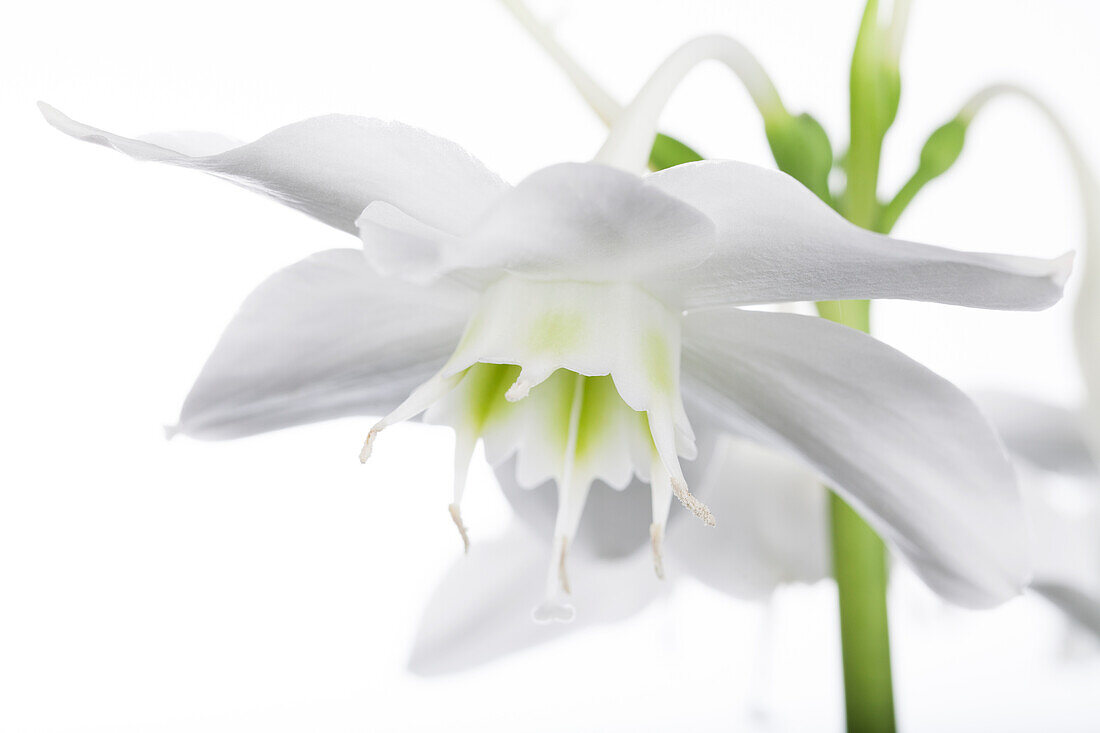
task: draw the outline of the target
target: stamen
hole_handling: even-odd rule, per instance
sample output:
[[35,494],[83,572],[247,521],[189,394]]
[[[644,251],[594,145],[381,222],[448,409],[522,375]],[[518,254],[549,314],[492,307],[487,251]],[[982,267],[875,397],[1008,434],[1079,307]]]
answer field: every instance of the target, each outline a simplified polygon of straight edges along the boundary
[[470,544],[467,527],[463,523],[460,512],[459,504],[453,503],[448,506],[448,508],[452,519],[458,530],[464,545],[464,553],[468,553]]
[[665,579],[662,548],[663,538],[663,527],[655,522],[650,525],[651,544],[653,556],[654,570],[657,577],[662,580]]
[[470,462],[477,439],[477,435],[460,427],[455,427],[455,436],[454,468],[453,487],[453,501],[449,506],[449,510],[464,543],[464,552],[468,553],[470,545],[467,530],[461,519],[460,506],[463,496]]
[[505,394],[505,399],[510,402],[517,402],[527,397],[534,385],[531,381],[524,378],[522,375],[509,387]]
[[715,519],[708,507],[690,492],[680,466],[675,446],[675,436],[673,424],[661,412],[647,411],[651,434],[660,463],[669,476],[673,493],[683,506],[693,513],[708,526],[715,526]]
[[692,494],[683,478],[673,477],[671,482],[674,494],[681,504],[707,525],[712,527],[716,525],[715,519],[709,508]]
[[566,568],[567,545],[576,532],[592,481],[586,478],[578,479],[575,473],[576,452],[586,384],[584,376],[576,375],[574,382],[574,388],[569,427],[563,459],[562,472],[558,480],[559,503],[555,525],[556,545],[556,572],[558,584],[566,594],[570,594],[571,590]]
[[374,425],[370,430],[359,455],[360,463],[366,463],[372,452],[373,444],[378,434],[386,427],[413,418],[448,393],[462,381],[468,369],[449,376],[438,373],[414,390],[400,405]]
[[526,398],[532,389],[540,384],[552,375],[553,370],[547,371],[541,368],[533,369],[529,367],[523,367],[518,377],[505,393],[505,399],[510,402],[516,402]]
[[672,496],[671,477],[654,450],[651,458],[650,479],[653,521],[650,526],[650,531],[654,568],[655,573],[659,579],[664,579],[664,570],[662,549],[664,530],[668,517]]
[[365,464],[371,455],[374,442],[378,433],[383,429],[377,425],[371,428],[360,452],[359,457],[361,464]]
[[562,537],[559,557],[558,562],[558,579],[562,590],[567,594],[571,594],[571,589],[566,569],[567,546],[568,542],[567,538]]
[[567,549],[567,542],[564,536],[556,536],[548,577],[545,600],[533,610],[533,618],[538,623],[561,622],[570,622],[574,616],[574,609],[568,601],[570,590],[569,583],[565,568]]

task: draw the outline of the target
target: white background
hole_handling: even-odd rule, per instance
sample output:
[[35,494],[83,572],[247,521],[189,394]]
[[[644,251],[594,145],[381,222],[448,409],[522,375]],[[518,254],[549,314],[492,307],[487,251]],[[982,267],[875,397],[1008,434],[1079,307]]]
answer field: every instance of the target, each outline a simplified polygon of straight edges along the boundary
[[[316,250],[355,245],[346,236],[252,194],[188,171],[146,164],[62,137],[43,123],[33,103],[44,98],[76,118],[123,133],[206,128],[249,139],[288,122],[332,111],[398,119],[454,139],[511,181],[552,162],[586,159],[598,148],[603,130],[551,63],[494,2],[239,3],[203,0],[171,5],[110,1],[14,3],[0,26],[3,129],[0,408],[0,731],[739,730],[760,722],[748,716],[760,610],[690,583],[625,624],[581,633],[459,676],[421,679],[404,670],[421,607],[460,549],[447,515],[450,437],[443,429],[400,426],[367,469],[354,460],[369,419],[351,419],[229,443],[165,442],[162,433],[238,301],[267,274]],[[1100,667],[1094,647],[1067,657],[1063,623],[1044,603],[1028,597],[982,615],[947,609],[902,574],[893,596],[898,709],[905,730],[1096,730]],[[904,99],[885,152],[884,192],[905,180],[924,137],[980,85],[1003,78],[1029,84],[1051,101],[1099,164],[1100,5],[1089,1],[917,0],[903,59]],[[841,148],[846,137],[846,69],[860,9],[857,1],[582,2],[537,3],[577,58],[623,100],[670,50],[696,33],[729,32],[755,50],[792,110],[812,110]],[[1005,101],[980,119],[954,172],[928,189],[900,222],[899,235],[956,247],[1051,256],[1079,243],[1076,194],[1063,153],[1036,113]],[[880,336],[963,386],[1005,386],[1071,406],[1080,396],[1064,304],[1041,314],[992,313],[890,302],[875,310]],[[833,590],[824,585],[784,591],[777,600],[771,715],[776,730],[840,730]],[[740,86],[718,67],[696,71],[673,100],[663,125],[708,155],[771,164],[758,120]],[[503,529],[509,516],[485,466],[477,466],[465,514],[478,539]]]

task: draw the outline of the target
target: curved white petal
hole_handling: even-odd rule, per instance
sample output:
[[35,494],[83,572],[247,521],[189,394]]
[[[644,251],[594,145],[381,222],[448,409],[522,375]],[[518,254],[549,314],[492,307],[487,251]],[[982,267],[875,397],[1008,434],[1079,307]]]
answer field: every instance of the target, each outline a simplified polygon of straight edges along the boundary
[[[498,200],[460,242],[443,236],[435,240],[435,251],[426,251],[432,235],[422,224],[431,224],[407,209],[421,224],[403,220],[388,207],[370,206],[358,221],[365,248],[374,261],[385,263],[394,274],[418,281],[429,281],[456,270],[498,269],[538,279],[613,282],[654,280],[692,269],[709,257],[714,247],[714,225],[705,214],[634,175],[602,165],[587,163],[564,163],[535,172]],[[419,246],[409,249],[409,240],[414,238]]]
[[183,406],[177,431],[201,439],[227,439],[347,415],[388,413],[418,384],[440,367],[456,344],[472,305],[467,291],[422,288],[380,277],[369,268],[360,250],[343,249],[320,252],[273,275],[247,298],[211,354]]
[[492,201],[510,187],[456,144],[406,125],[347,115],[331,115],[304,120],[278,129],[251,143],[227,149],[224,142],[213,147],[218,153],[210,154],[210,139],[199,141],[192,133],[184,138],[158,137],[158,143],[123,137],[75,121],[43,102],[40,108],[48,123],[73,137],[112,148],[140,160],[152,160],[205,171],[267,195],[341,230],[357,233],[354,222],[367,205],[376,200],[386,201],[429,225],[446,231],[463,232]]
[[1088,446],[1084,417],[1080,412],[1049,404],[1025,396],[1003,392],[984,392],[971,395],[996,429],[1006,447],[1014,454],[1043,469],[1063,473],[1096,476],[1097,466]]
[[1031,588],[1044,596],[1076,621],[1100,636],[1100,493],[1095,472],[1085,480],[1045,470],[1020,460],[1018,467],[1025,505],[1032,534],[1032,548],[1035,559],[1035,570]]
[[788,455],[732,436],[723,436],[699,488],[719,520],[715,528],[704,532],[694,525],[679,525],[666,541],[666,553],[681,570],[726,593],[744,599],[764,599],[782,583],[812,583],[831,575],[827,496],[819,475]]
[[438,675],[462,671],[592,625],[617,621],[635,614],[655,598],[668,591],[668,585],[654,578],[648,556],[641,552],[626,560],[599,561],[579,556],[571,559],[570,574],[575,578],[573,594],[579,611],[571,624],[537,624],[532,620],[531,610],[542,597],[547,545],[523,526],[513,526],[501,539],[472,545],[471,550],[450,569],[424,611],[409,664],[411,671],[423,675]]
[[1037,580],[1031,587],[1060,609],[1070,618],[1096,635],[1100,636],[1100,592],[1087,593],[1076,587],[1059,583],[1053,583]]
[[667,275],[685,294],[686,308],[789,301],[880,298],[920,300],[976,307],[1031,310],[1048,307],[1059,299],[1072,263],[1072,252],[1052,261],[1012,256],[963,252],[898,240],[864,230],[843,219],[802,185],[785,174],[733,161],[703,161],[681,165],[646,176],[647,183],[680,198],[709,215],[718,227],[718,250],[701,266],[688,272],[676,266],[667,266]]
[[957,604],[976,607],[995,605],[1017,594],[1029,577],[1023,511],[1013,470],[994,432],[975,405],[957,388],[895,350],[859,332],[815,317],[723,309],[689,314],[684,321],[684,392],[730,428],[794,453],[827,478],[910,563],[934,590]]
[[[152,133],[140,136],[137,140],[174,151],[187,156],[209,156],[219,154],[246,144],[244,141],[217,133],[202,131],[169,131]],[[60,114],[50,108],[50,114]]]

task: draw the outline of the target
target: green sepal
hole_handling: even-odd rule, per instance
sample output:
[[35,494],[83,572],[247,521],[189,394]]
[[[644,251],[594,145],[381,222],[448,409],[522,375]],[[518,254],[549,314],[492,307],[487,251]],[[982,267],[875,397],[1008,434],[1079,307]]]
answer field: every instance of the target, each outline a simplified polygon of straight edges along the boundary
[[650,153],[649,166],[654,171],[666,169],[684,163],[703,160],[701,155],[684,143],[670,136],[658,133]]
[[796,179],[829,205],[834,205],[828,186],[828,178],[833,165],[833,153],[831,143],[825,130],[810,114],[803,113],[796,116],[786,115],[774,116],[766,121],[765,128],[767,139],[778,168]]

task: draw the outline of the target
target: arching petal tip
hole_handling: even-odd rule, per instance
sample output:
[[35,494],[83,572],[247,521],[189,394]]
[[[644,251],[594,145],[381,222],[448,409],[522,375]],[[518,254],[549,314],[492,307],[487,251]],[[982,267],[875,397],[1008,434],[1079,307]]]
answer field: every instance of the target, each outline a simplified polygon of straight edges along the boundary
[[1058,288],[1063,288],[1072,273],[1077,253],[1073,250],[1069,250],[1051,261],[1051,279]]
[[46,102],[40,100],[36,102],[39,111],[50,125],[64,132],[69,133],[68,129],[75,124],[73,120],[59,110]]
[[181,431],[181,427],[179,423],[168,425],[163,426],[164,435],[166,441],[171,441]]

